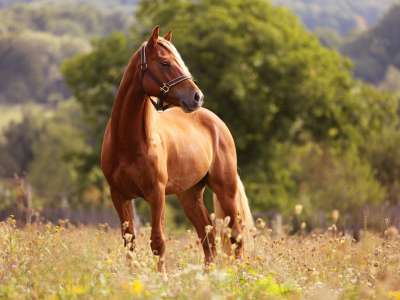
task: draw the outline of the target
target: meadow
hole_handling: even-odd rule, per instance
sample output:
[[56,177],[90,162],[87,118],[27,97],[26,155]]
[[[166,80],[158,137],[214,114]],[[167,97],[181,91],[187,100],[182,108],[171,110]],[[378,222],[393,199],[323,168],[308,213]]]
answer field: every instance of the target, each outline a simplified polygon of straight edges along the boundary
[[17,228],[13,219],[4,222],[0,223],[0,299],[329,299],[400,299],[400,241],[397,236],[386,236],[365,232],[360,242],[356,243],[349,237],[340,235],[333,230],[308,235],[273,237],[270,230],[260,221],[257,231],[252,232],[252,243],[247,250],[246,258],[240,262],[220,252],[215,262],[205,270],[201,247],[194,232],[190,230],[168,231],[167,252],[167,279],[156,272],[156,260],[151,253],[149,243],[150,228],[146,226],[139,231],[135,250],[132,254],[123,247],[119,232],[105,224],[97,227],[77,226],[61,221],[59,225],[43,224],[30,225],[22,229]]

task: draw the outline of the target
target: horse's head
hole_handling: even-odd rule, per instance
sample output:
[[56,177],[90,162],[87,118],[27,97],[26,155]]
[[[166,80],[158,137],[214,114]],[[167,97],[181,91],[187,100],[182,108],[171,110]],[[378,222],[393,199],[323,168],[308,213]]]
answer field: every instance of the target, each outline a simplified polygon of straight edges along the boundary
[[167,33],[164,37],[159,37],[159,28],[158,26],[153,29],[152,34],[147,43],[144,43],[140,51],[142,84],[147,95],[158,97],[161,102],[165,101],[172,105],[181,106],[185,112],[191,112],[202,106],[204,97],[199,87],[195,84],[189,71],[175,47],[171,42],[171,32]]

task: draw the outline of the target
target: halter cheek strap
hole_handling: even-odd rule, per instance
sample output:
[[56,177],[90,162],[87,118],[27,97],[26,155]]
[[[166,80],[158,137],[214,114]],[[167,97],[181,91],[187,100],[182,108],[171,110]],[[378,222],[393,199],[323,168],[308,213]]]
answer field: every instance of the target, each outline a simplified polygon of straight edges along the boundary
[[169,92],[172,87],[184,81],[193,78],[189,75],[185,75],[183,74],[174,79],[167,82],[162,81],[156,76],[154,74],[148,67],[146,53],[146,44],[144,44],[140,51],[140,58],[141,62],[140,63],[141,76],[142,82],[145,75],[146,74],[150,76],[150,78],[158,84],[160,88],[160,93],[158,96],[159,101],[157,103],[153,103],[157,110],[165,110],[168,106],[164,106],[164,101],[166,96]]

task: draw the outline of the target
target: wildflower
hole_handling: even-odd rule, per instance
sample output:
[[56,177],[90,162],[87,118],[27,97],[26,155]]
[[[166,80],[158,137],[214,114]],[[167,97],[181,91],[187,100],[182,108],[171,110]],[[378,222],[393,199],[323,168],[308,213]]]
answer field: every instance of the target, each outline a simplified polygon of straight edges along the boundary
[[398,237],[399,236],[399,232],[397,228],[393,226],[391,226],[387,228],[384,232],[384,234],[385,238],[390,239],[394,239]]
[[130,288],[130,292],[135,296],[141,296],[144,290],[144,288],[142,282],[138,279],[136,279],[131,283]]
[[220,228],[221,227],[223,226],[223,220],[221,219],[216,219],[216,226]]
[[257,287],[258,287],[263,290],[270,296],[283,296],[288,294],[293,291],[292,289],[284,285],[279,284],[271,275],[268,275],[268,276],[262,279],[260,279],[255,283]]
[[230,217],[228,216],[226,216],[224,220],[224,225],[225,227],[229,225],[230,221]]
[[231,236],[231,229],[229,228],[224,228],[222,232],[223,232],[224,235],[228,238],[232,237]]
[[388,297],[393,300],[400,300],[400,290],[396,291],[389,291],[388,293]]
[[208,234],[212,231],[213,227],[214,226],[208,225],[207,226],[206,224],[205,229],[206,234]]
[[337,222],[340,216],[340,214],[339,210],[335,209],[334,211],[333,209],[331,216],[334,223],[338,223]]
[[240,234],[236,237],[236,241],[239,242],[242,240],[242,235]]
[[214,222],[216,218],[215,213],[211,213],[210,216],[211,221]]
[[337,229],[337,226],[334,224],[328,228],[328,232],[329,231],[336,233]]
[[252,229],[251,227],[249,231],[251,235],[254,239],[257,235],[257,228],[256,227],[252,227]]
[[296,215],[300,215],[302,213],[303,209],[303,205],[299,204],[298,204],[296,205],[295,206],[295,213]]
[[81,285],[74,285],[67,287],[67,289],[71,295],[75,295],[77,296],[85,294],[87,292],[87,288]]
[[261,229],[265,228],[266,224],[264,220],[260,218],[259,217],[256,221],[256,227],[260,229]]
[[302,222],[301,225],[301,230],[305,230],[307,226],[306,222]]

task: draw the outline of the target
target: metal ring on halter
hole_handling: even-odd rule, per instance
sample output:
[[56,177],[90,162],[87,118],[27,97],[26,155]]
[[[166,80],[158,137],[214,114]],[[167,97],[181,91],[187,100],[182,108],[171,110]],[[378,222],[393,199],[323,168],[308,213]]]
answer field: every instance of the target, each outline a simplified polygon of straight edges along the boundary
[[167,94],[169,92],[170,88],[166,83],[162,83],[164,84],[160,87],[160,91],[165,94]]

